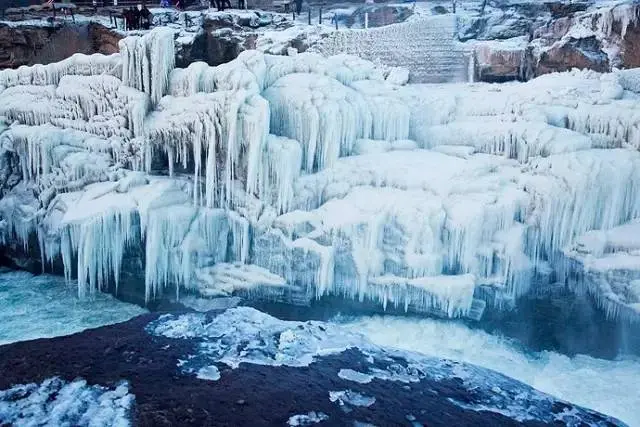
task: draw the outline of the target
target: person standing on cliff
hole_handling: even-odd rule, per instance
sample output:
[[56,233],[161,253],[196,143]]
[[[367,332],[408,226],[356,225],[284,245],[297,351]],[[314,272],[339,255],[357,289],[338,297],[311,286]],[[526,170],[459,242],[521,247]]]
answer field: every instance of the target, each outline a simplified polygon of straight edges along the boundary
[[129,8],[123,10],[122,15],[124,19],[125,23],[125,28],[128,32],[134,29],[133,20],[133,13],[131,8]]
[[146,30],[150,29],[152,21],[152,15],[145,3],[142,3],[142,8],[140,12],[141,18],[141,27]]

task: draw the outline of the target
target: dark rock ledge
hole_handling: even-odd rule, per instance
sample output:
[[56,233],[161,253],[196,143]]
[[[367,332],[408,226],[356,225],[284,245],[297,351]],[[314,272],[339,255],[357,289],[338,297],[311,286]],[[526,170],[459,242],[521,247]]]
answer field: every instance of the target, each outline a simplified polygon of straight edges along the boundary
[[[250,357],[261,354],[262,348],[296,346],[309,337],[314,337],[335,326],[318,323],[288,323],[287,332],[278,332],[278,321],[248,307],[242,310],[253,310],[251,320],[232,323],[226,330],[215,323],[216,313],[190,314],[192,322],[207,331],[208,336],[196,334],[190,338],[172,338],[151,334],[149,330],[167,319],[181,321],[177,315],[146,314],[123,323],[85,331],[71,336],[29,341],[0,346],[0,391],[19,384],[40,383],[55,376],[68,381],[83,377],[89,385],[113,387],[125,380],[135,398],[131,415],[133,425],[146,426],[284,426],[292,416],[314,412],[328,417],[318,425],[354,426],[357,422],[383,426],[448,426],[583,425],[614,426],[623,424],[613,419],[571,404],[560,401],[492,371],[469,365],[426,358],[415,366],[415,355],[402,356],[392,351],[354,348],[314,359],[307,367],[271,366],[242,363],[235,369],[221,363],[214,363],[221,375],[217,381],[199,379],[184,366],[211,362],[212,354],[203,356],[201,348],[231,344],[223,350],[226,354],[246,345]],[[347,398],[330,400],[329,391],[347,391],[366,404],[355,404]],[[345,369],[357,371],[370,379],[366,381],[349,380],[337,373]],[[246,338],[229,335],[228,330],[246,330],[247,325],[257,328],[255,334]],[[402,381],[407,375],[415,377],[410,381]]]

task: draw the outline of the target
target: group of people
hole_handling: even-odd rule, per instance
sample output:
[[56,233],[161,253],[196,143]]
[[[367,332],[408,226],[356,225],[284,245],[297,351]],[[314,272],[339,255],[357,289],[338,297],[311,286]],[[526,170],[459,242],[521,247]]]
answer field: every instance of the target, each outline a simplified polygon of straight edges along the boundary
[[[214,7],[215,6],[219,11],[223,11],[226,7],[226,9],[230,9],[232,8],[231,1],[229,0],[209,0],[210,2],[210,7]],[[244,9],[245,7],[245,0],[238,0],[238,8],[240,9]]]
[[123,15],[125,20],[126,29],[129,30],[150,29],[152,20],[152,15],[148,8],[143,4],[139,4],[136,8],[132,7],[123,11]]
[[[184,0],[175,0],[175,7],[180,10],[184,10],[185,8]],[[171,7],[171,3],[170,0],[161,0],[160,5],[160,7],[167,8]]]

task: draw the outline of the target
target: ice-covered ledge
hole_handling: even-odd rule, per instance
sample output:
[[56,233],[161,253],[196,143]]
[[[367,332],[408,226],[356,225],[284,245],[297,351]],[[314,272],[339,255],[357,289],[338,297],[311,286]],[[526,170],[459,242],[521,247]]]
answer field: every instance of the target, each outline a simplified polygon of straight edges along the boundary
[[592,294],[605,312],[612,318],[623,317],[636,321],[640,321],[640,221],[636,220],[608,230],[595,230],[584,234],[571,246],[564,250],[567,261],[567,277],[570,284],[580,290]]
[[578,72],[548,75],[524,84],[405,85],[401,70],[382,69],[356,57],[341,55],[326,58],[309,52],[289,57],[247,51],[231,62],[214,68],[197,62],[185,69],[175,68],[173,30],[163,29],[121,41],[121,53],[108,56],[77,56],[61,63],[0,72],[0,116],[5,117],[1,130],[0,219],[7,252],[40,251],[44,267],[62,262],[66,276],[77,277],[81,294],[118,288],[121,275],[137,271],[145,299],[157,298],[165,289],[288,300],[310,300],[328,295],[447,316],[478,316],[481,296],[494,295],[485,302],[501,306],[526,293],[541,273],[555,281],[565,248],[588,230],[611,228],[640,217],[640,187],[639,74],[634,70],[609,74]]

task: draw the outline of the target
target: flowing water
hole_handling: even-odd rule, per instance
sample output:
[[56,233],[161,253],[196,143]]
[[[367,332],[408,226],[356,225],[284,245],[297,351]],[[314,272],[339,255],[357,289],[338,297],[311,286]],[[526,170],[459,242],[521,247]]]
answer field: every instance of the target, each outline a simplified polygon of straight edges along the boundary
[[640,358],[628,356],[613,360],[605,360],[582,355],[570,357],[552,351],[530,352],[518,345],[515,341],[466,326],[457,322],[387,316],[362,316],[351,318],[336,318],[335,321],[363,334],[376,344],[424,353],[428,355],[471,363],[497,371],[560,398],[616,417],[633,427],[640,426],[640,393],[637,388],[640,375]]
[[82,301],[77,298],[78,287],[76,283],[66,283],[63,278],[49,275],[36,276],[25,272],[0,272],[0,345],[18,341],[52,337],[71,334],[87,329],[125,321],[147,311],[137,306],[122,302],[107,294],[99,293],[93,299]]

